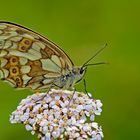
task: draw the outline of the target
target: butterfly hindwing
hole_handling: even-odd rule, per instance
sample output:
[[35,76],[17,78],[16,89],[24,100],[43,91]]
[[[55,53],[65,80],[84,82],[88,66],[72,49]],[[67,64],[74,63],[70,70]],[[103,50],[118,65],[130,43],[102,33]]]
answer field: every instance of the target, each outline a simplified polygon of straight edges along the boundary
[[57,77],[59,77],[73,66],[73,64],[69,57],[56,45],[50,41],[46,38],[32,31],[31,30],[16,24],[5,22],[0,22],[0,71],[1,79],[2,79],[9,82],[14,86],[18,88],[24,88],[29,87],[32,89],[47,88],[51,87],[50,86]]

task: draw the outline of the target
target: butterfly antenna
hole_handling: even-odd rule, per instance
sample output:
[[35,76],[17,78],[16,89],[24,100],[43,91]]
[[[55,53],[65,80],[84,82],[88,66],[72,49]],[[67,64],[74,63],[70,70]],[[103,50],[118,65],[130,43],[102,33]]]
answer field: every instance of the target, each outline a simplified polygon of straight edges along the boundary
[[86,66],[99,65],[106,64],[110,64],[107,62],[96,62],[98,63],[88,64],[84,65],[86,68]]
[[85,67],[86,65],[87,63],[88,65],[88,61],[89,62],[94,58],[107,47],[107,42],[103,47],[96,52],[93,56],[84,63],[82,67]]

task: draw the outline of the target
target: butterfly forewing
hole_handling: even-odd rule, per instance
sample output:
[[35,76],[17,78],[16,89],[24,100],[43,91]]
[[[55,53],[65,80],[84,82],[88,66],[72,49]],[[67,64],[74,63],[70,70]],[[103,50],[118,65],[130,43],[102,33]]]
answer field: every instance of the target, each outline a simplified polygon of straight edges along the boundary
[[18,88],[24,88],[29,87],[32,89],[38,89],[49,88],[52,84],[55,79],[59,77],[67,71],[73,67],[73,63],[63,50],[62,50],[56,45],[50,41],[46,38],[35,32],[31,31],[31,30],[16,24],[5,22],[0,22],[0,73],[1,79],[2,79],[9,82],[14,86]]

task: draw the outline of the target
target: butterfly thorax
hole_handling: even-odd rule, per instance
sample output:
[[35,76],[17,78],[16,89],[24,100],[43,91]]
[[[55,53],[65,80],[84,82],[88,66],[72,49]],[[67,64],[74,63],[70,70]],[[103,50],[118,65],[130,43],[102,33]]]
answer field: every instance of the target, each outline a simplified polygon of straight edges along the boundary
[[71,88],[76,84],[80,82],[83,78],[85,74],[86,70],[86,68],[78,67],[73,67],[72,69],[66,72],[66,74],[62,75],[59,77],[54,81],[54,85],[59,88],[67,89]]

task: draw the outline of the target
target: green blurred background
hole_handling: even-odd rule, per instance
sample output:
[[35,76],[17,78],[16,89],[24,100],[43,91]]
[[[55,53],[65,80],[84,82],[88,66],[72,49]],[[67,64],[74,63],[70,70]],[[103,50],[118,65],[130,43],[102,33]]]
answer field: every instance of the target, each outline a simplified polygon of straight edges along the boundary
[[[88,58],[92,56],[95,51],[101,47],[104,43],[108,43],[108,47],[102,54],[98,55],[94,61],[98,62],[106,60],[110,62],[110,65],[90,67],[87,72],[86,77],[88,91],[93,93],[94,97],[102,100],[104,106],[102,115],[96,118],[96,119],[102,127],[105,136],[103,140],[136,140],[140,139],[139,127],[140,113],[139,109],[140,107],[140,62],[139,64],[140,55],[140,0],[134,0],[133,1],[127,0],[66,0],[22,0],[24,1],[16,0],[0,0],[0,20],[4,20],[14,22],[23,25],[41,33],[41,34],[46,36],[60,46],[70,57],[74,61],[75,65],[82,65]],[[25,131],[23,125],[17,124],[10,124],[9,119],[10,113],[15,110],[20,100],[30,94],[32,93],[27,90],[22,90],[18,91],[12,88],[8,85],[0,81],[0,140],[9,140],[14,139],[25,140],[35,140],[37,136],[32,136],[30,133]],[[79,91],[84,90],[82,83],[77,87]]]

